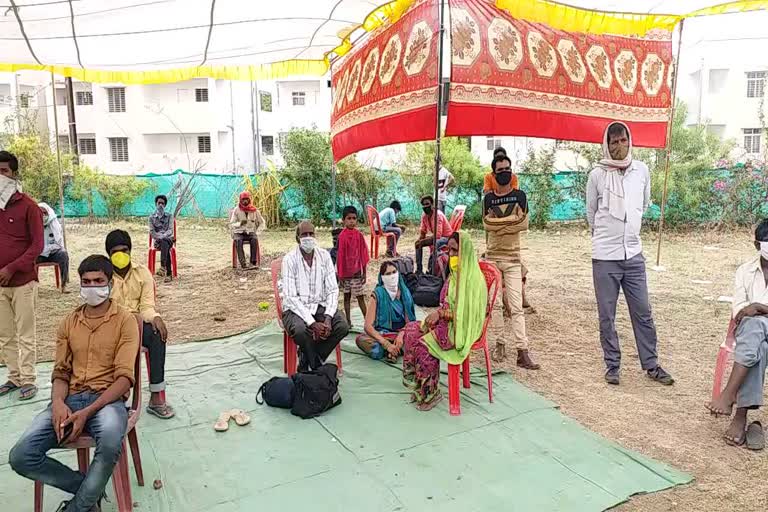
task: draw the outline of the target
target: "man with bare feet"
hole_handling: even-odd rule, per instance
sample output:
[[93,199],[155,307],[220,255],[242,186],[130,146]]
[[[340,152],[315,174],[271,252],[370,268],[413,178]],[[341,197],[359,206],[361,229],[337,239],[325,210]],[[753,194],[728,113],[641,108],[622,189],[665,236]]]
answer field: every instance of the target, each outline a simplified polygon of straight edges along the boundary
[[708,404],[707,408],[715,415],[731,415],[734,403],[737,408],[731,424],[723,436],[727,444],[737,446],[747,443],[748,448],[757,450],[764,449],[765,438],[762,426],[757,420],[747,427],[747,414],[750,409],[756,409],[763,405],[763,389],[768,361],[768,219],[764,219],[756,228],[754,245],[760,254],[738,268],[736,273],[733,312],[736,325],[736,342],[734,350],[734,365],[726,386],[720,396]]

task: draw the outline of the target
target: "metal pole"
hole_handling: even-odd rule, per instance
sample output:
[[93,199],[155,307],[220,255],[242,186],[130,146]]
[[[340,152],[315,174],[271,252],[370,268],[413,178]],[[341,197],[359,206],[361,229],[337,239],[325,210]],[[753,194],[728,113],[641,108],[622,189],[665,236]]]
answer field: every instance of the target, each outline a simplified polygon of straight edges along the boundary
[[260,173],[261,169],[260,163],[261,151],[260,131],[259,126],[260,97],[260,95],[257,81],[254,81],[255,97],[254,99],[255,103],[255,137],[256,159],[257,163],[256,168],[257,173]]
[[69,129],[69,138],[70,146],[73,156],[73,161],[76,166],[79,162],[79,154],[77,136],[75,109],[74,101],[73,86],[71,77],[65,77],[65,83],[67,98],[68,121]]
[[257,174],[259,173],[259,163],[257,154],[256,139],[255,117],[254,106],[254,84],[252,80],[250,83],[250,93],[251,115],[252,143],[252,152],[254,172]]
[[679,27],[679,40],[675,60],[672,64],[674,67],[672,85],[672,93],[669,120],[667,131],[665,157],[665,170],[659,226],[657,251],[656,266],[660,266],[662,240],[665,217],[665,211],[667,199],[669,174],[670,168],[671,141],[672,127],[674,120],[675,107],[678,78],[680,53],[682,45],[683,37],[684,19],[681,19]]
[[337,170],[336,163],[332,160],[332,180],[331,184],[332,192],[332,227],[336,229],[337,217],[337,213],[336,182],[336,176]]
[[51,84],[54,120],[55,138],[54,136],[58,169],[58,185],[59,197],[60,215],[64,247],[66,251],[66,231],[64,219],[65,214],[64,211],[63,176],[59,140],[59,130],[57,110],[56,96],[55,81],[53,72],[51,72]]
[[231,129],[231,134],[232,142],[231,140],[232,151],[232,155],[233,159],[232,164],[233,174],[235,171],[236,166],[235,136],[234,116],[233,97],[233,93],[232,82],[230,79],[229,83],[230,95],[230,107],[231,123],[230,127]]
[[443,64],[444,33],[445,29],[444,24],[444,18],[445,0],[440,0],[439,5],[438,57],[437,88],[436,130],[434,189],[433,206],[434,210],[433,229],[433,255],[437,256],[438,212],[439,176],[441,165],[441,126],[443,95],[443,86],[442,82]]

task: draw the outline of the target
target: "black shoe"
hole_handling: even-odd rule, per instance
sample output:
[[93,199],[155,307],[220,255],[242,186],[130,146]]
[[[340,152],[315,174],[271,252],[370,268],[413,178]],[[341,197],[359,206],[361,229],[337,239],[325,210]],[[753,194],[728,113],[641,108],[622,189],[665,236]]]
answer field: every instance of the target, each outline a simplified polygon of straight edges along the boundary
[[69,501],[63,501],[56,510],[56,512],[66,512],[67,507],[69,503]]
[[607,383],[613,385],[620,385],[620,373],[619,369],[608,369],[605,374],[604,378]]
[[647,372],[648,377],[657,382],[661,384],[666,386],[670,386],[674,384],[674,380],[672,376],[665,371],[662,367],[658,366],[655,369],[649,370]]

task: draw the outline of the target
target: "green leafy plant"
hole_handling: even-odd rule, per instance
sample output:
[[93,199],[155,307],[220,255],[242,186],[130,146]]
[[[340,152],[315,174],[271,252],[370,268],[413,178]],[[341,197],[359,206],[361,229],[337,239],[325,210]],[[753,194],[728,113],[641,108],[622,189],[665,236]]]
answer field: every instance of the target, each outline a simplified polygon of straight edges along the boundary
[[[23,190],[38,201],[43,201],[51,205],[59,203],[59,174],[56,153],[51,148],[47,140],[36,133],[28,132],[29,133],[11,136],[5,149],[16,155],[19,160],[19,167]],[[71,154],[62,154],[62,174],[71,173],[72,161]]]
[[321,223],[329,220],[333,209],[332,188],[332,167],[333,161],[328,134],[314,129],[296,128],[291,130],[285,135],[282,146],[285,163],[283,174],[288,186],[293,187],[299,191],[312,220],[316,223]]
[[366,205],[373,205],[378,207],[378,198],[387,185],[387,180],[384,172],[358,161],[353,155],[340,161],[337,166],[338,171],[337,178],[337,189],[345,204],[356,204],[359,212],[359,222],[366,218],[364,209]]
[[562,191],[554,181],[554,172],[555,154],[556,150],[554,146],[548,146],[537,150],[530,150],[525,160],[521,163],[520,168],[522,179],[521,188],[526,191],[530,214],[530,227],[545,228],[550,221],[553,208],[562,201],[563,196]]
[[148,183],[133,176],[117,176],[113,175],[99,174],[97,181],[96,187],[106,204],[107,213],[110,218],[118,218],[123,215],[125,207],[134,201],[146,191],[150,188]]

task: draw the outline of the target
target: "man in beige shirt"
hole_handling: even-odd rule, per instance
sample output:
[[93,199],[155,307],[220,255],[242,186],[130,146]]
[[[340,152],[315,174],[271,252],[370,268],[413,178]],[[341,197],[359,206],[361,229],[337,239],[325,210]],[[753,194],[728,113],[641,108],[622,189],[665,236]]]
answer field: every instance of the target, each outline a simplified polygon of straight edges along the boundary
[[747,442],[749,448],[762,450],[765,442],[763,428],[759,422],[755,422],[747,427],[747,414],[749,409],[757,409],[763,405],[763,390],[768,359],[768,219],[764,219],[756,228],[754,244],[759,254],[738,268],[736,273],[733,308],[734,320],[736,324],[733,368],[725,388],[717,399],[713,400],[707,407],[715,415],[731,415],[734,403],[737,407],[736,413],[724,437],[727,444],[738,446]]
[[[128,414],[124,401],[134,383],[134,371],[139,348],[139,335],[136,317],[109,298],[114,267],[104,255],[92,255],[83,260],[78,270],[81,280],[81,296],[84,303],[60,322],[57,334],[56,356],[52,377],[52,399],[47,408],[37,416],[10,452],[9,462],[13,470],[22,476],[57,488],[73,495],[73,500],[63,502],[58,510],[65,512],[100,512],[100,501],[121,452],[122,442],[127,430]],[[84,431],[94,439],[97,448],[86,476],[47,456],[47,452],[78,439]]]
[[132,242],[129,234],[122,230],[114,230],[107,235],[105,244],[106,250],[115,269],[112,292],[111,296],[113,300],[133,313],[139,315],[143,321],[142,344],[148,350],[149,360],[149,388],[151,395],[147,408],[147,412],[162,419],[169,419],[175,415],[174,410],[165,400],[165,391],[166,387],[164,378],[166,355],[167,327],[155,308],[155,284],[152,276],[146,267],[136,263],[131,259]]

